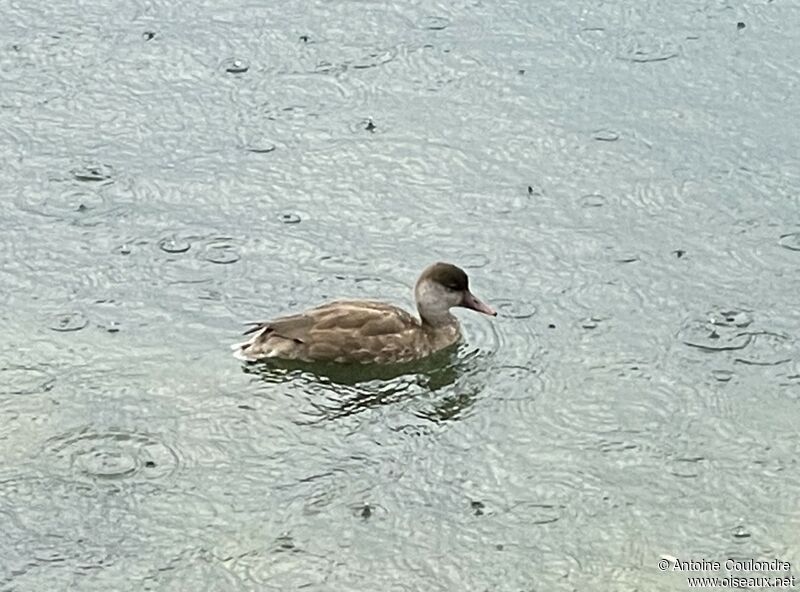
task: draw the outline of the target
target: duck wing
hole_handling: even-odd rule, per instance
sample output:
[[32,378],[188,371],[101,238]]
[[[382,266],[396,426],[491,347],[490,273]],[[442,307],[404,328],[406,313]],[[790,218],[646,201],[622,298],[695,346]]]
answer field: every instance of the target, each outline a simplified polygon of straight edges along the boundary
[[341,300],[319,306],[306,312],[255,324],[244,333],[253,335],[248,341],[235,347],[238,357],[249,360],[268,358],[296,359],[309,361],[365,362],[408,357],[415,347],[415,340],[419,340],[419,321],[411,314],[395,306],[376,301],[354,300]]

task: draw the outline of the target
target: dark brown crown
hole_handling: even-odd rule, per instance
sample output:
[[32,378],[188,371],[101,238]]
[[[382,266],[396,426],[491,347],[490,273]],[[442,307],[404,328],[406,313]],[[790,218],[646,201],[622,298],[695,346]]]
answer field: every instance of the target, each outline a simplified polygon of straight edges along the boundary
[[467,274],[457,266],[448,263],[438,262],[425,269],[420,277],[420,281],[425,280],[433,281],[442,285],[449,289],[456,291],[466,291],[469,287],[469,282]]

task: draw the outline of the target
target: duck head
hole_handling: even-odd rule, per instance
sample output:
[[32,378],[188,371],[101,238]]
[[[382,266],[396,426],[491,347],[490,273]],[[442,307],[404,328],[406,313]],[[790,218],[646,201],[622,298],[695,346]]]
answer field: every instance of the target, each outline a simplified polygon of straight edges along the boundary
[[457,266],[448,263],[438,262],[431,265],[424,270],[417,281],[414,293],[418,311],[423,322],[435,326],[452,322],[453,318],[449,311],[451,307],[462,307],[472,309],[487,315],[496,316],[496,312],[489,306],[476,297],[469,289],[469,280],[467,274]]

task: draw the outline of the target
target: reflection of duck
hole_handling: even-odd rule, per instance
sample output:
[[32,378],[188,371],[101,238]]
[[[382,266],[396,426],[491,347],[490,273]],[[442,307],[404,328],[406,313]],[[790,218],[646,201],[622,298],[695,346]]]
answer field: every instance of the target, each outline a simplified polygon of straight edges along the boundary
[[463,307],[494,316],[496,312],[470,293],[467,274],[456,266],[445,263],[435,263],[424,270],[416,283],[414,294],[420,319],[393,305],[371,300],[341,300],[322,305],[302,313],[278,318],[271,321],[257,323],[244,334],[253,334],[246,342],[232,346],[237,357],[248,362],[273,358],[311,362],[317,361],[341,363],[376,363],[380,364],[406,362],[423,358],[457,343],[461,336],[458,320],[449,312],[452,307]]
[[448,348],[421,360],[406,363],[378,365],[362,364],[340,364],[328,362],[305,362],[275,359],[268,364],[246,364],[241,367],[245,374],[270,385],[270,393],[275,385],[289,385],[294,393],[306,400],[313,410],[306,412],[306,420],[333,420],[359,414],[371,409],[400,402],[421,394],[415,414],[421,419],[436,422],[460,419],[474,403],[482,388],[481,377],[484,373],[476,370],[476,361],[480,367],[480,356],[475,352],[465,354],[464,348]]

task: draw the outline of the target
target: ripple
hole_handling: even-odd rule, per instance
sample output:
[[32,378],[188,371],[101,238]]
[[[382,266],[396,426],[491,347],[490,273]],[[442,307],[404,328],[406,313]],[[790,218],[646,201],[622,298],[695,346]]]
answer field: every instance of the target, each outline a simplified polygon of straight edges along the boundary
[[705,465],[706,458],[699,456],[694,457],[679,457],[671,458],[667,461],[665,469],[667,472],[677,477],[686,478],[697,478],[708,469]]
[[490,260],[487,255],[480,253],[465,253],[463,254],[459,254],[458,259],[459,265],[466,269],[479,269],[484,267],[489,264]]
[[241,147],[246,151],[257,154],[267,154],[277,150],[277,146],[274,142],[262,137],[246,140]]
[[240,255],[233,245],[229,244],[230,238],[214,239],[204,245],[201,256],[203,260],[220,265],[228,265],[236,262],[240,260]]
[[[492,319],[478,314],[465,314],[460,316],[464,327],[465,343],[474,351],[480,352],[486,359],[485,371],[487,375],[504,368],[508,369],[516,367],[527,369],[540,362],[541,350],[540,339],[533,327],[530,319],[537,314],[537,307],[524,299],[494,298],[481,294],[481,297],[498,310],[498,316]],[[521,284],[520,278],[511,274],[500,273],[501,277],[497,281],[507,287],[509,293],[526,293],[522,286],[515,290],[513,286]],[[495,378],[488,378],[493,383]],[[480,294],[479,288],[475,290]]]
[[450,19],[440,16],[434,16],[430,15],[422,18],[418,23],[419,28],[427,30],[445,30],[451,23]]
[[572,292],[573,301],[588,312],[588,316],[602,318],[616,316],[609,314],[611,310],[617,311],[625,309],[632,310],[641,310],[643,303],[643,296],[639,287],[623,279],[596,281],[587,278],[582,285],[577,286]]
[[244,60],[237,58],[228,58],[223,61],[220,67],[227,73],[236,74],[242,74],[247,72],[250,67],[248,63]]
[[48,372],[38,367],[33,366],[15,365],[7,365],[0,367],[0,394],[9,395],[22,395],[49,392],[53,387],[56,379]]
[[515,319],[526,319],[535,315],[538,309],[534,304],[518,300],[506,299],[493,299],[491,303],[498,312],[499,315]]
[[20,209],[48,217],[72,222],[78,224],[92,225],[98,223],[97,216],[109,214],[110,208],[107,200],[99,191],[92,189],[78,189],[72,188],[56,191],[51,188],[42,188],[37,191],[24,192],[18,203]]
[[509,511],[513,516],[529,525],[540,525],[552,523],[558,521],[564,513],[566,506],[559,504],[553,504],[533,502],[519,502],[512,507]]
[[379,67],[389,63],[395,60],[397,56],[397,48],[386,48],[384,49],[378,48],[366,52],[351,60],[346,64],[355,69],[366,69]]
[[212,281],[216,273],[207,263],[216,266],[228,266],[240,261],[241,256],[231,237],[212,236],[190,232],[173,232],[158,240],[157,245],[159,250],[168,256],[159,259],[156,264],[160,267],[159,276],[172,284],[189,284],[206,283]]
[[286,212],[288,213],[283,213],[279,215],[279,219],[282,223],[287,224],[297,224],[301,222],[301,218],[297,213],[292,213]]
[[640,32],[625,36],[623,36],[617,56],[619,59],[636,63],[645,63],[666,61],[678,57],[680,54],[678,46],[671,42],[657,38],[649,34]]
[[107,548],[124,540],[126,533],[114,520],[109,520],[109,514],[116,518],[114,504],[100,503],[89,488],[50,477],[30,476],[22,477],[14,475],[0,478],[0,511],[9,515],[12,521],[4,524],[4,536],[9,538],[28,556],[44,562],[68,563],[79,572],[110,564]]
[[731,381],[735,374],[733,371],[724,369],[716,369],[711,372],[712,377],[718,382],[726,383]]
[[75,312],[61,313],[56,315],[51,321],[49,327],[52,330],[60,332],[69,332],[78,331],[86,327],[89,322],[88,318],[82,312],[76,311]]
[[153,571],[145,580],[158,582],[158,589],[191,590],[201,592],[205,591],[232,590],[241,589],[242,582],[240,578],[229,571],[222,559],[216,557],[214,553],[199,548],[184,552]]
[[607,129],[601,129],[593,131],[592,135],[593,138],[598,141],[609,142],[613,142],[618,140],[620,136],[617,132]]
[[[455,380],[448,368],[438,374],[434,372],[429,373],[410,364],[397,367],[378,368],[368,367],[353,369],[329,366],[318,366],[308,373],[293,373],[285,375],[283,379],[296,385],[305,383],[304,389],[311,397],[303,401],[306,407],[301,412],[305,418],[302,422],[317,423],[321,420],[326,421],[343,418],[359,414],[371,409],[412,399],[416,395],[433,389],[431,382],[445,380]],[[277,377],[262,375],[264,380],[274,381]]]
[[537,403],[537,414],[542,426],[553,430],[566,447],[590,447],[601,452],[620,454],[652,445],[647,434],[673,420],[682,410],[684,399],[676,395],[675,385],[655,381],[648,362],[633,354],[628,357],[608,360],[596,359],[587,372],[579,376],[567,378],[562,393],[550,388],[543,391]]
[[383,517],[387,516],[389,512],[384,506],[372,504],[365,502],[359,502],[361,503],[351,504],[349,508],[353,516],[365,520],[373,519],[376,515]]
[[600,194],[589,194],[583,196],[579,199],[579,203],[582,208],[596,208],[605,206],[607,203],[607,198]]
[[782,248],[787,249],[793,251],[800,251],[800,231],[795,233],[785,234],[780,237],[778,243]]
[[500,393],[491,395],[490,404],[501,402],[505,408],[507,403],[511,402],[515,408],[514,414],[518,417],[530,416],[533,407],[546,386],[539,371],[533,367],[510,364],[504,364],[487,370],[491,383],[495,388],[499,387]]
[[785,334],[765,331],[747,333],[750,338],[746,352],[736,357],[735,361],[743,364],[763,366],[773,366],[790,362],[796,353],[795,341],[789,336]]
[[164,442],[152,435],[122,430],[112,430],[99,432],[87,427],[49,440],[46,449],[47,454],[57,461],[61,470],[71,477],[96,483],[103,482],[151,483],[167,479],[179,469],[180,461],[177,452]]
[[320,586],[325,583],[333,572],[336,564],[334,559],[310,553],[299,547],[290,534],[278,536],[268,549],[258,549],[242,554],[231,562],[230,570],[244,581],[277,590],[295,590]]
[[[601,492],[601,486],[596,477],[587,471],[573,471],[552,463],[534,464],[536,477],[532,478],[512,473],[506,477],[515,484],[517,491],[526,491],[525,499],[518,499],[513,502],[503,511],[498,512],[497,519],[505,529],[516,530],[555,522],[576,512],[575,508],[570,509],[578,496],[587,492]],[[586,506],[580,511],[587,511]]]
[[274,152],[273,147],[308,149],[308,142],[304,138],[312,137],[316,141],[331,137],[330,119],[321,115],[340,111],[337,106],[344,105],[352,88],[342,84],[338,77],[307,73],[282,76],[278,85],[271,77],[254,77],[245,85],[232,85],[232,101],[246,108],[248,115],[238,133],[238,145],[246,149],[253,149],[263,155]]
[[348,253],[340,255],[338,254],[324,255],[318,258],[318,262],[319,266],[334,272],[347,273],[355,273],[358,268],[368,268],[371,262],[369,258]]
[[213,281],[213,275],[205,268],[199,265],[196,259],[190,258],[186,259],[172,259],[163,261],[160,272],[160,276],[167,284],[205,284]]
[[741,330],[752,324],[752,317],[748,311],[732,309],[728,310],[714,310],[706,314],[704,319],[688,319],[678,332],[678,339],[689,346],[711,352],[739,350],[743,349],[751,343],[753,337],[753,333]]
[[185,238],[174,236],[168,236],[159,240],[157,244],[158,248],[167,253],[171,253],[171,254],[187,252],[191,247],[191,242]]
[[111,182],[114,175],[114,169],[109,165],[99,163],[97,164],[89,164],[73,169],[71,172],[75,180],[83,182],[100,183]]
[[426,93],[437,93],[453,89],[463,84],[470,79],[470,72],[474,70],[476,66],[473,56],[464,54],[442,44],[433,45],[429,43],[420,46],[407,48],[403,55],[403,59],[399,66],[404,77],[406,86],[410,85],[412,90]]

